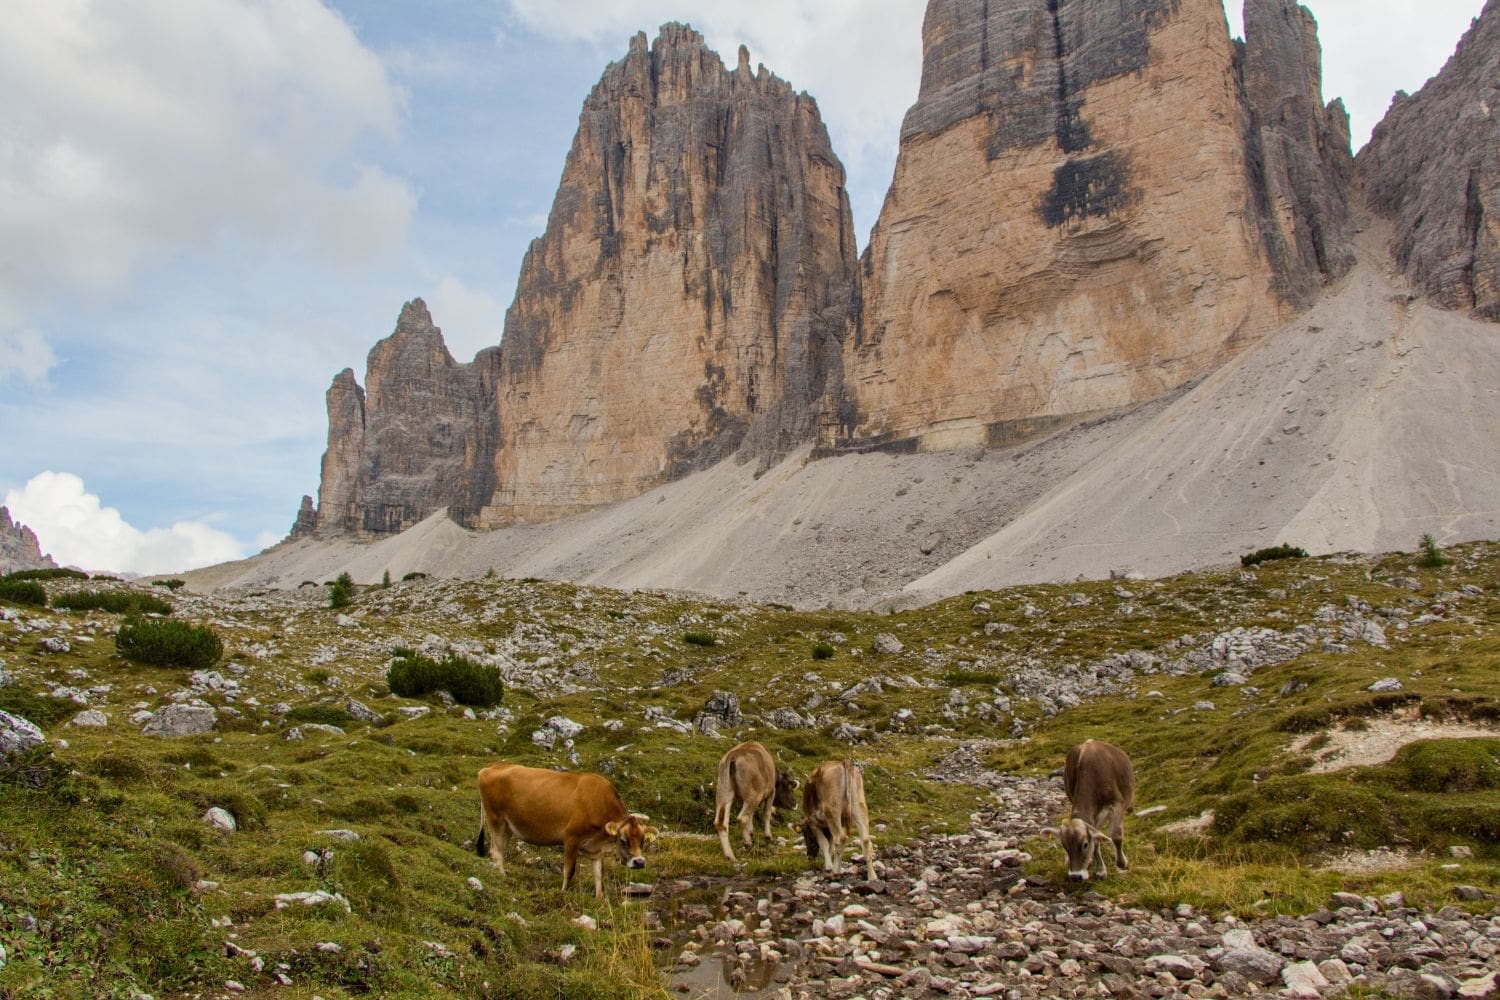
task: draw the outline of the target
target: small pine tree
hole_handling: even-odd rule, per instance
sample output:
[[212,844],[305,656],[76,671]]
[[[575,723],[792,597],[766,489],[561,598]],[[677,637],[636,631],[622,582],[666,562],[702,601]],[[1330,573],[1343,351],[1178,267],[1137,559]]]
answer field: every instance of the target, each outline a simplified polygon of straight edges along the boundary
[[392,584],[390,572],[387,568],[383,574],[382,583],[382,589],[389,589]]
[[1426,568],[1437,568],[1446,564],[1447,560],[1440,549],[1433,535],[1426,533],[1421,538],[1419,543],[1422,554],[1418,564]]
[[354,594],[354,584],[352,578],[348,572],[344,572],[337,577],[330,590],[330,608],[337,609],[347,607],[352,601]]

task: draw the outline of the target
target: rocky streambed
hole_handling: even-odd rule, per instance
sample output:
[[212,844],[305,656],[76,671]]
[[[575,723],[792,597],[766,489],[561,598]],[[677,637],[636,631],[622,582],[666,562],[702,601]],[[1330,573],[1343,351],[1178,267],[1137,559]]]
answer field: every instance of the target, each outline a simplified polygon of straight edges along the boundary
[[812,873],[770,884],[749,880],[683,880],[665,887],[648,904],[660,946],[677,956],[669,975],[671,988],[686,996],[809,998],[1148,996],[1152,997],[1337,996],[1353,991],[1415,997],[1485,997],[1500,994],[1500,914],[1476,916],[1454,906],[1432,913],[1408,907],[1399,893],[1377,899],[1339,893],[1315,914],[1252,920],[1197,912],[1186,904],[1169,911],[1123,907],[1083,886],[1065,886],[1024,874],[1025,846],[1065,808],[1059,779],[1033,779],[984,771],[975,745],[957,749],[933,776],[985,786],[993,795],[967,832],[878,849],[876,881],[862,880],[863,866],[848,866],[841,878]]

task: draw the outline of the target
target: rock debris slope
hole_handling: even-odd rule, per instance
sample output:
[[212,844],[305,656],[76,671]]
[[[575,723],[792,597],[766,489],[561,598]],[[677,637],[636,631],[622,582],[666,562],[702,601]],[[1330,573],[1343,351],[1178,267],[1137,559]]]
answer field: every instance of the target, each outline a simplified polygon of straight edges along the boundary
[[1413,97],[1400,92],[1358,160],[1371,206],[1395,219],[1396,227],[1391,248],[1416,290],[1447,308],[1470,310],[1485,319],[1500,321],[1500,117],[1500,0],[1489,0],[1445,68]]

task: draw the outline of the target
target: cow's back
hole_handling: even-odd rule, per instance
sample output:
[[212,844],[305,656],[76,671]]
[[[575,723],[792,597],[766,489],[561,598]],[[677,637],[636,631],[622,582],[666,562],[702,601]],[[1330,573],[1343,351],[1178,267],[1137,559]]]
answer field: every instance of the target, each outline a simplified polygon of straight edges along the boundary
[[758,804],[775,792],[776,776],[775,762],[768,749],[760,742],[750,741],[736,745],[727,752],[721,761],[720,772],[720,781],[729,780],[736,796],[742,800]]
[[567,831],[603,827],[606,823],[624,819],[627,814],[619,795],[608,780],[597,774],[560,772],[508,764],[492,764],[479,772],[480,792],[485,809],[492,816],[506,823],[528,842],[541,845],[561,844]]
[[1107,742],[1092,739],[1069,749],[1064,770],[1064,788],[1077,816],[1092,824],[1102,810],[1112,807],[1127,811],[1134,806],[1134,780],[1130,760],[1123,750]]

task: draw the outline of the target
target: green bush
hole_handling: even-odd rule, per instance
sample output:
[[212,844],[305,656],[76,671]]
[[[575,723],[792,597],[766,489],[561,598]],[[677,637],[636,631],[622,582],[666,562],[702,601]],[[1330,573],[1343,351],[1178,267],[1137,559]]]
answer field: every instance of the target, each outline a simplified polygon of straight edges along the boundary
[[331,705],[310,705],[297,707],[289,711],[285,717],[287,721],[294,723],[314,723],[338,726],[346,726],[350,721],[350,717],[346,711],[339,707]]
[[384,571],[381,584],[382,589],[389,589],[392,584],[390,572],[388,569]]
[[52,607],[73,610],[103,610],[111,613],[132,614],[170,614],[173,608],[170,603],[153,595],[130,591],[80,589],[62,593],[52,599]]
[[499,704],[503,695],[503,682],[498,670],[450,653],[441,662],[404,649],[397,649],[395,659],[387,673],[387,683],[393,694],[416,699],[438,691],[446,691],[460,704],[486,708]]
[[413,571],[405,574],[402,578],[402,582],[408,582],[416,580],[428,579],[428,574],[418,571]]
[[116,634],[116,648],[121,655],[132,661],[149,665],[200,668],[211,666],[223,655],[223,643],[210,628],[171,619],[151,620],[131,616],[122,623]]
[[339,575],[334,582],[329,592],[330,608],[337,609],[346,607],[352,602],[354,594],[354,583],[349,573],[345,572]]
[[1262,549],[1241,557],[1242,566],[1247,568],[1265,562],[1278,560],[1308,558],[1309,553],[1304,549],[1287,545],[1281,545]]
[[699,631],[690,631],[685,633],[682,637],[684,643],[704,647],[711,647],[717,645],[718,639],[711,633]]
[[835,649],[831,644],[825,643],[815,643],[812,648],[812,658],[815,660],[825,660],[833,658],[835,654]]
[[47,603],[47,595],[41,584],[34,581],[6,578],[0,580],[0,600],[21,604],[45,607]]
[[1437,568],[1447,564],[1447,560],[1438,546],[1434,537],[1429,533],[1422,536],[1419,543],[1421,554],[1418,564],[1425,568]]
[[66,579],[89,580],[89,574],[78,570],[66,568],[42,568],[16,571],[5,575],[2,580],[47,580]]
[[184,580],[176,578],[153,581],[153,586],[162,587],[174,592],[186,585]]

